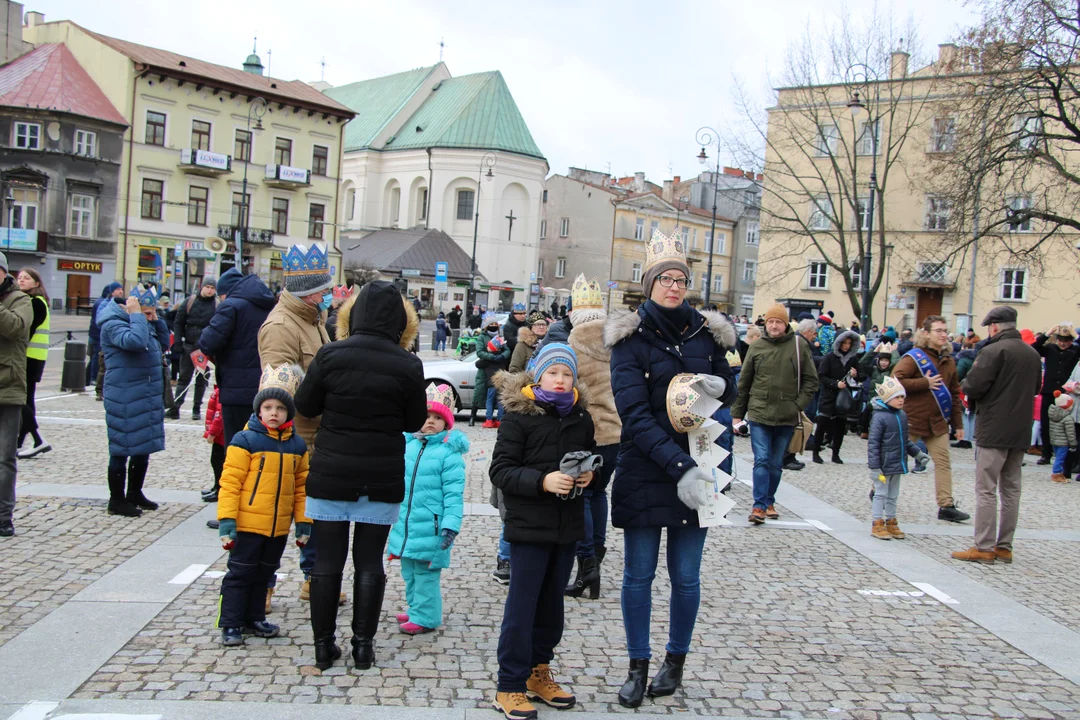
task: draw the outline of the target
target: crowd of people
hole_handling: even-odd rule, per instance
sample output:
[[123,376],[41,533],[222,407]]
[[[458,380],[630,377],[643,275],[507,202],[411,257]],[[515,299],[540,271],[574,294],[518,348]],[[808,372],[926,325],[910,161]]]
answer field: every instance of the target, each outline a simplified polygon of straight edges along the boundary
[[[656,233],[649,244],[641,283],[646,300],[634,310],[606,312],[599,282],[578,277],[568,305],[531,310],[516,304],[503,325],[481,305],[438,314],[433,351],[445,354],[450,333],[466,323],[480,338],[471,426],[485,407],[483,427],[498,430],[490,467],[491,500],[503,521],[493,578],[508,587],[499,640],[495,708],[511,719],[536,718],[535,700],[560,709],[575,705],[573,692],[558,683],[551,665],[564,630],[564,597],[599,597],[609,520],[622,531],[624,552],[620,592],[629,673],[617,699],[628,709],[679,689],[700,603],[701,562],[707,531],[697,516],[716,489],[715,476],[692,459],[688,436],[673,426],[666,391],[677,375],[695,374],[702,392],[721,405],[714,417],[737,434],[748,434],[754,458],[752,526],[781,518],[775,502],[783,471],[803,469],[796,456],[809,448],[814,462],[842,463],[843,438],[852,429],[866,438],[873,538],[904,539],[896,517],[902,475],[933,463],[939,520],[966,521],[953,496],[949,448],[978,444],[974,546],[952,557],[975,562],[1011,562],[1024,452],[1036,451],[1059,482],[1078,470],[1080,348],[1068,323],[1038,335],[1018,329],[1015,309],[997,306],[983,320],[985,340],[971,330],[954,340],[941,316],[930,316],[914,331],[839,329],[831,313],[790,318],[784,305],[772,305],[739,339],[735,318],[686,303],[690,272],[680,238]],[[243,645],[245,636],[276,637],[281,628],[269,620],[279,564],[291,534],[300,549],[301,599],[309,602],[316,667],[326,670],[341,659],[337,616],[350,595],[343,586],[345,564],[352,558],[351,657],[360,670],[377,664],[375,639],[382,620],[388,561],[398,561],[408,607],[395,616],[400,632],[413,636],[435,631],[443,622],[440,580],[462,527],[468,439],[455,428],[455,391],[425,384],[423,365],[415,353],[420,321],[414,304],[391,282],[373,281],[359,288],[334,287],[325,251],[318,246],[289,248],[284,290],[276,295],[257,277],[231,269],[202,285],[165,319],[154,287],[106,285],[91,317],[91,375],[104,406],[109,444],[109,514],[134,517],[158,507],[143,491],[151,455],[165,449],[164,418],[178,418],[189,393],[195,420],[210,386],[204,429],[214,481],[202,498],[218,505],[213,526],[229,554],[217,622],[223,646]],[[16,459],[49,450],[34,421],[33,400],[48,344],[48,300],[35,273],[10,274],[0,254],[0,368],[8,380],[0,384],[0,535],[12,535]],[[664,536],[671,587],[664,659],[650,679],[653,583]],[[731,450],[731,431],[719,439]]]

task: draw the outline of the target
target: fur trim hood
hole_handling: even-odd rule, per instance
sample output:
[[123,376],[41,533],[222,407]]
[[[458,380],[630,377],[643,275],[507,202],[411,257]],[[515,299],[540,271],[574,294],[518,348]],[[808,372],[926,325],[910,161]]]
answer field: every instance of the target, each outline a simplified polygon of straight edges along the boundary
[[[858,354],[862,343],[859,333],[851,330],[847,330],[839,334],[835,339],[833,344],[832,353],[840,358],[841,362],[845,365]],[[845,339],[851,339],[852,341],[849,351],[845,353],[841,353],[839,349]]]
[[535,348],[539,339],[533,331],[526,326],[522,326],[518,331],[517,339],[519,343],[524,343],[530,347]]
[[606,324],[604,318],[593,321],[575,325],[571,332],[568,342],[578,355],[585,355],[599,362],[610,363],[610,348],[605,341]]
[[[641,316],[638,312],[626,311],[615,311],[609,314],[604,326],[604,343],[610,349],[615,345],[631,336],[638,328],[641,322]],[[726,350],[735,349],[738,338],[734,325],[721,313],[713,311],[698,311],[705,321],[705,325],[712,336],[715,343]]]
[[[515,373],[501,372],[493,378],[493,383],[499,394],[500,400],[507,412],[514,412],[519,414],[539,416],[545,414],[545,410],[537,405],[535,401],[524,396],[521,391],[526,387],[534,383],[532,376],[526,372]],[[588,406],[585,390],[577,385],[578,398],[576,406],[585,410]]]
[[[370,283],[358,293],[354,293],[339,309],[336,320],[337,339],[342,340],[348,337],[356,331],[365,329],[362,319],[357,318],[356,328],[353,322],[353,311],[357,302],[362,295],[368,297],[367,289],[375,283]],[[402,296],[400,299],[404,310],[405,326],[400,335],[396,340],[398,345],[406,350],[410,350],[419,334],[420,326],[420,320],[412,304]],[[372,330],[388,329],[392,335],[394,329],[376,327]],[[392,309],[382,308],[388,315],[392,313]],[[384,298],[379,298],[375,305],[379,305]]]

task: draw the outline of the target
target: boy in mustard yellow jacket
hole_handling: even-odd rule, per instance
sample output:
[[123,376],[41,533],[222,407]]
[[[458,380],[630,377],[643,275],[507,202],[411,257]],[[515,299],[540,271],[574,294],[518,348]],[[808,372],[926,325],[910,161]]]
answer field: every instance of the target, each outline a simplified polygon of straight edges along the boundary
[[245,429],[234,436],[228,448],[220,483],[218,502],[219,535],[224,548],[230,551],[226,575],[223,579],[220,598],[218,625],[222,632],[221,641],[224,646],[242,645],[244,633],[266,638],[277,637],[281,628],[266,621],[265,604],[268,582],[279,567],[292,522],[296,522],[296,543],[303,548],[311,534],[311,523],[305,516],[305,489],[309,460],[306,443],[294,430],[292,422],[295,412],[293,396],[304,374],[298,367],[285,364],[276,368],[266,365],[253,406],[254,412]]

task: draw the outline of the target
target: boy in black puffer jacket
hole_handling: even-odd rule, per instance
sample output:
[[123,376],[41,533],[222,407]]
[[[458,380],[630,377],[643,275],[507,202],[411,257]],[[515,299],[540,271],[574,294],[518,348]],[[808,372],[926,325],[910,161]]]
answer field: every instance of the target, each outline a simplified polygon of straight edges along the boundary
[[896,509],[901,476],[908,472],[906,454],[915,457],[919,463],[929,462],[929,456],[919,450],[909,437],[907,416],[903,409],[906,393],[901,383],[888,375],[876,389],[878,397],[872,401],[874,412],[870,426],[868,444],[868,465],[871,482],[872,516],[872,537],[885,540],[906,538],[896,521]]
[[538,716],[528,699],[539,699],[550,706],[562,709],[572,707],[577,700],[554,682],[549,665],[563,633],[564,592],[574,564],[576,542],[584,538],[584,496],[567,497],[576,486],[585,487],[592,481],[593,472],[583,472],[575,478],[559,470],[566,453],[594,450],[594,424],[576,387],[577,357],[569,346],[553,342],[539,351],[526,374],[503,373],[494,379],[507,412],[499,432],[490,467],[490,482],[503,493],[505,536],[510,545],[510,582],[498,647],[499,673],[494,707],[511,720],[527,720]]

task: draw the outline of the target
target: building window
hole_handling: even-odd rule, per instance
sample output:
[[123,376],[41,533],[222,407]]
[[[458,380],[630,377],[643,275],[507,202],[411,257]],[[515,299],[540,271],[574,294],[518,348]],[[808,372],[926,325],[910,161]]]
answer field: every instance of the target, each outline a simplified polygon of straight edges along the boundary
[[401,191],[400,187],[393,187],[390,192],[390,196],[389,219],[390,223],[397,223],[400,218],[400,205]]
[[756,281],[756,268],[757,262],[753,260],[744,260],[743,267],[743,283],[752,283]]
[[706,289],[709,285],[709,276],[707,272],[701,272],[701,287]]
[[75,154],[88,157],[94,157],[96,152],[96,133],[82,130],[75,130]]
[[939,197],[927,197],[926,225],[926,229],[931,230],[944,231],[948,230],[949,215],[951,209],[951,205],[948,199]]
[[[1023,211],[1030,211],[1032,204],[1032,200],[1030,196],[1019,196],[1012,198],[1009,202],[1009,209],[1006,214],[1011,218],[1015,217],[1015,213]],[[1010,232],[1031,232],[1031,219],[1029,215],[1025,215],[1022,217],[1009,220],[1009,226]]]
[[474,212],[474,202],[475,194],[473,190],[458,190],[457,195],[457,203],[456,220],[472,220]]
[[857,200],[857,211],[859,222],[859,228],[865,231],[869,230],[870,213],[869,212],[869,198],[861,198]]
[[18,149],[29,150],[37,150],[41,149],[41,125],[35,123],[15,122],[15,136],[14,147]]
[[94,200],[93,196],[73,194],[71,198],[70,227],[69,234],[75,237],[86,238],[92,238],[94,226]]
[[355,215],[356,189],[350,188],[347,195],[347,206],[348,204],[347,219],[350,221],[354,219]]
[[544,277],[544,260],[538,260],[538,271],[537,273],[538,279],[542,280]]
[[859,289],[862,287],[862,260],[856,260],[850,264],[850,275],[852,288]]
[[569,233],[569,226],[570,222],[569,218],[565,217],[560,219],[560,237],[568,237]]
[[191,143],[191,149],[207,151],[211,150],[211,123],[198,120],[192,120]]
[[1027,273],[1025,269],[1007,268],[1002,270],[1001,281],[1001,300],[1023,301],[1027,301],[1026,288]]
[[954,118],[947,117],[945,118],[935,118],[933,122],[931,136],[931,152],[938,153],[948,153],[954,151],[955,137],[955,122]]
[[687,284],[686,286],[688,290],[694,289],[694,277],[692,271],[687,277]]
[[311,172],[313,175],[326,176],[328,167],[328,148],[324,146],[315,145],[313,151],[312,167]]
[[824,290],[827,289],[828,273],[828,267],[826,263],[818,261],[810,261],[808,268],[808,289]]
[[316,204],[312,203],[309,207],[309,216],[308,237],[315,239],[323,239],[323,234],[325,211],[325,206],[321,204]]
[[145,144],[161,146],[165,146],[166,115],[163,113],[147,110],[146,117]]
[[695,250],[697,249],[698,239],[698,231],[695,227],[692,232],[691,248]]
[[726,233],[719,233],[717,236],[717,254],[722,255],[726,254]]
[[681,230],[682,241],[685,249],[689,247],[689,228],[683,227]]
[[251,198],[250,194],[245,196],[240,193],[233,192],[231,222],[234,227],[239,227],[246,228],[248,225],[248,220],[251,208],[250,204]]
[[745,227],[745,242],[749,245],[758,245],[760,237],[760,225],[759,221],[748,221]]
[[835,154],[839,136],[839,132],[837,126],[833,124],[823,124],[818,126],[818,131],[815,150],[818,156],[830,156]]
[[280,198],[274,198],[272,204],[272,213],[273,231],[278,234],[283,235],[288,235],[288,216],[289,200]]
[[644,218],[637,218],[635,226],[634,237],[635,240],[644,240]]
[[189,190],[188,213],[188,224],[207,226],[207,216],[209,189],[205,187],[195,186],[191,186]]
[[234,157],[238,160],[248,162],[251,160],[252,143],[252,132],[238,129],[235,131],[234,144]]
[[566,259],[563,257],[558,257],[556,263],[555,278],[565,278]]
[[548,191],[546,188],[542,193],[542,202],[547,204],[548,200]]
[[713,278],[713,292],[719,294],[723,292],[723,278],[722,274],[716,274]]
[[28,189],[12,188],[11,192],[14,200],[11,204],[8,214],[8,227],[18,229],[26,229],[31,230],[36,229],[36,222],[38,211],[39,191],[35,189]]
[[809,225],[811,230],[829,230],[832,226],[831,218],[833,210],[830,198],[819,198],[813,201]]
[[650,242],[653,237],[654,237],[658,230],[659,222],[654,220],[650,222],[649,234],[649,238]]
[[1018,118],[1016,123],[1017,127],[1017,145],[1020,150],[1032,150],[1036,149],[1039,140],[1043,133],[1043,127],[1042,118],[1038,116],[1027,116]]
[[141,217],[145,219],[161,220],[164,182],[160,180],[148,179],[144,179],[142,186],[142,198]]
[[948,269],[948,264],[943,262],[939,263],[935,262],[918,262],[916,269],[916,277],[918,282],[931,283],[945,283],[947,279]]
[[427,186],[418,190],[418,201],[419,205],[418,210],[418,219],[422,221],[427,220],[428,193],[429,193]]
[[278,165],[291,166],[292,140],[278,137],[275,142],[275,146],[274,163]]
[[857,144],[857,153],[860,155],[873,155],[876,147],[880,152],[880,121],[872,122],[874,133],[869,132],[871,124],[865,121],[860,125],[859,136],[859,140]]
[[546,220],[541,220],[540,225],[540,233],[539,235],[540,239],[546,239]]
[[642,276],[642,263],[638,262],[634,262],[632,265],[632,282],[637,283],[641,282]]

